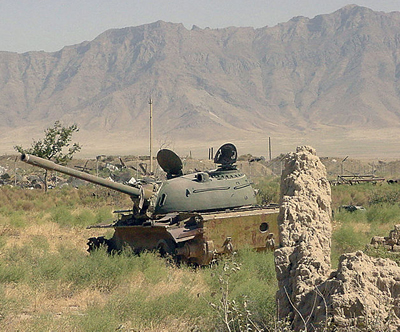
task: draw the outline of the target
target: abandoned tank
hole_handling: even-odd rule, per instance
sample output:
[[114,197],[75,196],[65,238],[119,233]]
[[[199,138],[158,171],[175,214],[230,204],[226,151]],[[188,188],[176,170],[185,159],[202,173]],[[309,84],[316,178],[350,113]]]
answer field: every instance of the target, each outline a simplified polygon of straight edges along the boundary
[[159,150],[157,160],[160,166],[167,174],[165,181],[152,183],[136,187],[114,182],[72,169],[32,155],[23,154],[20,159],[29,164],[52,170],[121,192],[130,196],[133,202],[132,209],[114,212],[118,215],[117,220],[110,224],[91,225],[87,228],[114,228],[114,234],[109,240],[103,237],[89,238],[89,252],[105,244],[109,251],[119,250],[128,245],[136,252],[147,250],[157,250],[163,255],[169,254],[179,261],[200,265],[208,265],[221,254],[227,254],[238,248],[246,246],[261,250],[272,249],[277,239],[277,209],[266,206],[256,206],[255,192],[249,179],[236,167],[237,151],[233,144],[227,143],[220,147],[215,156],[214,161],[218,166],[215,170],[184,174],[182,161],[173,151],[166,149]]

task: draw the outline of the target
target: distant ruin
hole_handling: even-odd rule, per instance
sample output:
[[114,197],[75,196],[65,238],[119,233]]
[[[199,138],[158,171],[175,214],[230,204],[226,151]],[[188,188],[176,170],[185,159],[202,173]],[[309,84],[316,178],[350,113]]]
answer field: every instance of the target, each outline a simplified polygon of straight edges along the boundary
[[280,242],[280,248],[275,251],[275,260],[279,289],[277,293],[278,318],[289,322],[294,331],[317,331],[333,328],[337,331],[347,331],[351,327],[367,331],[399,331],[400,321],[400,267],[394,262],[388,259],[371,258],[360,251],[340,256],[338,271],[332,271],[330,259],[331,249],[331,192],[325,169],[313,148],[301,145],[295,152],[286,155],[285,166],[281,179],[281,205],[278,219]]
[[374,236],[371,240],[371,241],[370,245],[375,248],[377,248],[381,246],[388,250],[390,250],[394,252],[400,252],[400,224],[396,225],[394,225],[394,229],[389,232],[389,235],[384,237],[380,236]]

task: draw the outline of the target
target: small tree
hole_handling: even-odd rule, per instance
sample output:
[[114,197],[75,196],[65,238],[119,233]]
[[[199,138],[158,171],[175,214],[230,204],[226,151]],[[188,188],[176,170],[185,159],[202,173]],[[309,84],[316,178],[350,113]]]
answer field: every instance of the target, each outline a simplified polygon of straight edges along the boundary
[[[66,127],[62,126],[61,121],[56,121],[52,127],[45,130],[45,136],[43,140],[33,141],[32,145],[29,149],[25,149],[21,146],[15,146],[14,149],[20,153],[25,154],[30,154],[49,160],[53,160],[59,164],[65,164],[72,159],[74,154],[79,151],[80,151],[81,147],[78,143],[73,143],[71,146],[72,133],[80,131],[76,124]],[[45,191],[47,191],[47,171],[46,169],[44,179]],[[64,152],[65,148],[68,148],[67,152]]]

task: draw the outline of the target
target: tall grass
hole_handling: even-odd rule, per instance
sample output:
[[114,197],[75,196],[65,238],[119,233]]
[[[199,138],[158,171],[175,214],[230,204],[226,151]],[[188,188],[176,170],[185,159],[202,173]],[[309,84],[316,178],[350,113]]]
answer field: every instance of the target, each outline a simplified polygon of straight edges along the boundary
[[[94,235],[85,229],[87,225],[111,219],[113,209],[130,207],[131,202],[127,197],[100,191],[93,187],[85,187],[79,190],[68,188],[51,190],[47,193],[11,188],[0,188],[0,297],[0,330],[41,331],[204,331],[224,331],[225,325],[215,307],[224,298],[228,299],[232,310],[237,310],[238,317],[248,310],[257,326],[274,332],[275,294],[277,286],[272,252],[256,253],[249,249],[240,250],[233,260],[241,268],[228,276],[224,267],[232,261],[222,261],[208,268],[195,269],[184,266],[178,267],[171,265],[155,253],[144,253],[137,257],[128,250],[119,255],[109,256],[102,248],[90,255],[86,251],[86,238]],[[394,187],[384,186],[361,185],[332,187],[334,215],[333,250],[332,256],[335,260],[341,253],[364,248],[373,235],[386,235],[395,223],[399,223],[400,207]],[[337,209],[342,204],[365,205],[366,211],[349,212]],[[278,182],[274,181],[264,188],[270,188],[275,196]],[[220,284],[228,280],[229,284],[228,294]],[[389,255],[374,251],[374,255]],[[98,235],[103,235],[104,231],[100,229]]]
[[335,209],[342,205],[359,205],[363,206],[369,204],[370,197],[372,192],[378,188],[379,186],[374,185],[366,183],[364,184],[360,184],[351,186],[349,185],[340,185],[331,187],[332,191],[332,207]]
[[[250,249],[244,249],[232,258],[227,258],[228,262],[222,261],[217,265],[210,269],[205,270],[208,282],[212,287],[213,291],[210,303],[217,305],[221,303],[224,298],[228,296],[233,308],[233,303],[242,310],[236,313],[237,318],[245,313],[245,309],[251,312],[253,321],[260,327],[270,328],[273,325],[275,313],[275,295],[277,288],[277,282],[275,274],[273,252],[256,253]],[[224,293],[224,284],[226,287],[229,279],[229,294]],[[240,266],[241,269],[232,269],[232,266]],[[219,320],[217,325],[222,327],[222,321]],[[228,311],[232,311],[232,308],[226,309]],[[224,310],[220,306],[219,311]]]
[[[0,223],[0,292],[2,299],[0,306],[0,330],[41,331],[126,331],[130,330],[151,331],[215,331],[217,327],[223,328],[218,315],[210,304],[220,299],[220,286],[217,279],[223,272],[223,263],[208,268],[196,269],[184,266],[178,267],[171,265],[155,253],[144,253],[139,256],[133,255],[128,249],[119,255],[108,255],[102,248],[90,255],[86,252],[87,225],[103,221],[112,217],[111,211],[118,202],[117,198],[106,195],[93,195],[90,189],[77,190],[73,189],[52,190],[47,193],[20,190],[12,188],[0,188],[2,201]],[[274,297],[276,285],[272,253],[257,254],[249,250],[243,250],[235,258],[243,267],[231,280],[230,299],[242,304],[245,298],[258,322],[265,325],[274,312]],[[22,199],[29,199],[30,204],[23,204]],[[121,203],[131,203],[122,198]]]
[[[350,186],[344,185],[332,187],[332,205],[334,212],[333,230],[332,258],[333,264],[336,266],[339,256],[346,252],[352,252],[358,250],[369,250],[367,246],[373,236],[387,236],[394,225],[400,223],[400,191],[397,185],[391,185],[387,184],[375,185],[366,183],[358,185]],[[366,210],[359,210],[351,212],[338,208],[342,205],[362,205]]]
[[[30,244],[7,250],[0,269],[1,284],[7,288],[11,287],[23,290],[25,297],[5,295],[6,302],[14,303],[13,310],[21,306],[16,312],[12,312],[11,307],[4,306],[5,316],[9,315],[18,320],[16,313],[27,313],[31,318],[14,322],[19,329],[42,330],[57,330],[60,323],[64,331],[114,331],[120,326],[134,329],[159,331],[161,327],[178,331],[187,331],[197,326],[201,331],[213,331],[220,323],[209,304],[218,298],[219,286],[215,282],[215,276],[221,273],[221,264],[208,269],[179,268],[169,265],[154,253],[145,253],[140,256],[131,255],[128,250],[120,255],[110,256],[103,250],[99,250],[89,256],[70,248],[61,247],[58,253],[50,253],[47,247],[35,239]],[[232,291],[231,298],[241,302],[245,294],[259,322],[274,313],[274,294],[276,290],[272,254],[259,254],[249,251],[240,253],[238,260],[243,264],[243,269],[232,280],[231,287]],[[63,302],[72,302],[77,309],[79,315],[58,305]]]
[[[393,225],[400,223],[400,188],[396,185],[390,185],[385,183],[378,185],[369,183],[350,186],[351,185],[347,185],[332,186],[333,233],[332,254],[332,261],[335,268],[339,257],[342,253],[360,250],[364,250],[366,246],[374,235],[387,236],[389,231],[393,229]],[[258,181],[256,185],[258,192],[257,198],[259,203],[271,202],[279,200],[279,178],[265,178]],[[362,206],[366,209],[362,211],[349,212],[339,208],[343,205],[353,205]]]

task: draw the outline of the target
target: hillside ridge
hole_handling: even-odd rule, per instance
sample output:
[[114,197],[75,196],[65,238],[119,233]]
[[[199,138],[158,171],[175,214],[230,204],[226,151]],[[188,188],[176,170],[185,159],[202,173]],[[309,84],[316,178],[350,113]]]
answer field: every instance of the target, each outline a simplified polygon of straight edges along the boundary
[[341,153],[366,154],[379,151],[390,156],[397,151],[395,144],[400,126],[400,48],[400,12],[385,13],[354,5],[349,5],[330,14],[319,15],[313,18],[297,17],[275,26],[256,29],[232,27],[216,29],[194,27],[188,30],[181,24],[159,21],[141,26],[107,30],[93,40],[66,47],[57,52],[28,52],[23,54],[0,52],[0,153],[10,153],[14,144],[28,144],[56,120],[77,123],[81,130],[78,137],[87,153],[113,152],[118,153],[143,153],[148,145],[148,102],[150,95],[154,103],[154,122],[157,145],[169,145],[183,149],[207,149],[208,145],[234,141],[246,149],[255,149],[254,153],[264,151],[267,137],[271,135],[282,152],[294,145],[311,144],[326,154],[337,155]]

